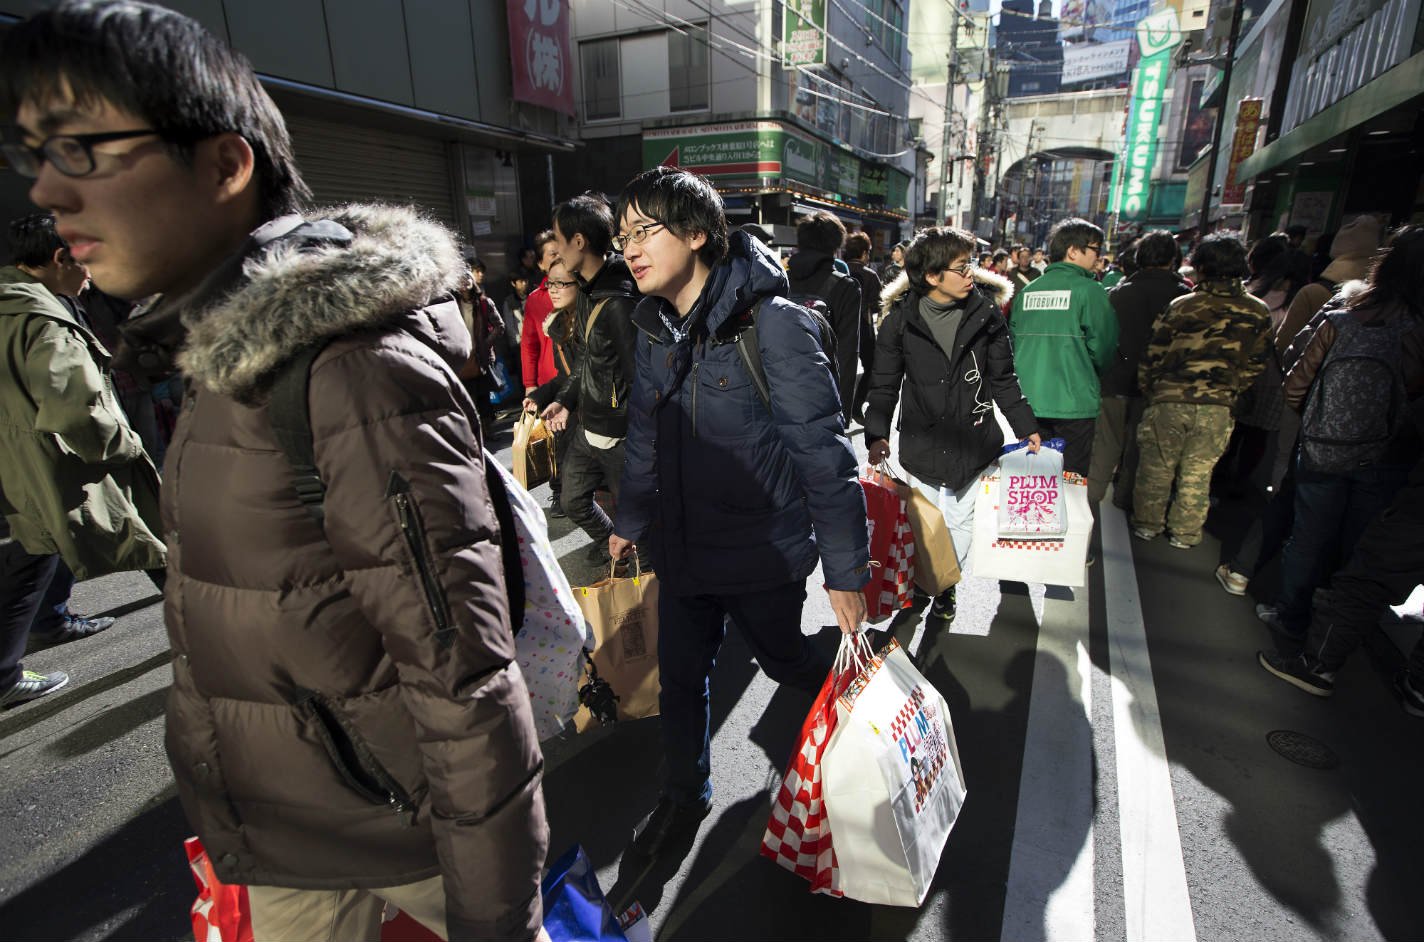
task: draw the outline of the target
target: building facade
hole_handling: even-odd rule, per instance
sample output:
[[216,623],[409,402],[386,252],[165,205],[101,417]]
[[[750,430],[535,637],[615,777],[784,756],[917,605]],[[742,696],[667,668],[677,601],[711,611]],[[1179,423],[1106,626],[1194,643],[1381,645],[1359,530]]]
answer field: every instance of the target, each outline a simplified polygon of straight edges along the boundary
[[645,168],[662,164],[688,168],[708,176],[722,193],[732,225],[755,221],[773,230],[778,242],[794,244],[793,227],[802,214],[825,209],[872,236],[877,256],[907,232],[916,154],[907,113],[911,87],[907,0],[753,0],[573,0],[573,30],[580,145],[576,153],[553,159],[555,187],[559,199],[590,189],[616,195],[630,177]]

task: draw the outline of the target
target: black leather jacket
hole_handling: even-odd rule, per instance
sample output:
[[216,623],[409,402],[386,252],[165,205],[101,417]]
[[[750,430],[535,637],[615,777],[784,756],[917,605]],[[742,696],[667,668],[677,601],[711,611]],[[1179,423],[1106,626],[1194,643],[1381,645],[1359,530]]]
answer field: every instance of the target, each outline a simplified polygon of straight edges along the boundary
[[[623,257],[613,253],[590,281],[581,281],[576,321],[576,344],[581,344],[580,356],[573,373],[560,387],[556,400],[578,415],[578,423],[589,432],[619,438],[627,435],[627,404],[635,371],[636,330],[630,317],[641,295]],[[589,320],[598,303],[606,301],[589,332]]]

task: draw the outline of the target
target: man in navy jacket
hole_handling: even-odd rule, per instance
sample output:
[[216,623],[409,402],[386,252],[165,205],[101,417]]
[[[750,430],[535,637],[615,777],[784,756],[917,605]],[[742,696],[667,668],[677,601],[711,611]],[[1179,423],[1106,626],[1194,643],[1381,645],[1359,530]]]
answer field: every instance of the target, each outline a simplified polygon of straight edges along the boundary
[[[639,827],[630,852],[649,858],[685,850],[711,806],[708,681],[729,615],[771,679],[816,693],[829,667],[800,630],[807,579],[821,560],[827,592],[842,632],[858,632],[866,614],[861,588],[869,579],[866,511],[835,382],[814,321],[806,310],[783,299],[789,284],[775,256],[741,231],[729,237],[720,197],[704,177],[660,166],[636,176],[625,190],[618,212],[620,235],[616,241],[644,297],[632,316],[639,333],[622,486],[609,552],[619,559],[650,533],[659,577],[661,708],[668,779],[657,807]],[[737,348],[736,336],[753,318],[771,402],[763,402]]]

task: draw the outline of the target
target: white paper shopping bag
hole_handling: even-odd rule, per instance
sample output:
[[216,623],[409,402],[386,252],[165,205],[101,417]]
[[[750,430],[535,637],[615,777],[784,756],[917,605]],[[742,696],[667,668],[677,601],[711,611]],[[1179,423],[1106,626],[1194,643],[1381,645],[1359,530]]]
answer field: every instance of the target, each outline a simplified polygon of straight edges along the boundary
[[1067,509],[1068,527],[1066,534],[1060,539],[1021,539],[1000,537],[998,530],[998,513],[1000,505],[1000,474],[992,467],[977,484],[974,526],[969,557],[968,574],[976,577],[1077,587],[1086,585],[1086,559],[1093,526],[1093,518],[1087,495],[1087,481],[1076,475],[1065,475],[1062,486],[1062,496]]
[[967,793],[947,702],[917,670],[893,639],[856,677],[837,701],[837,724],[822,759],[822,796],[832,830],[841,892],[848,897],[872,903],[918,907],[929,891],[941,854]]
[[1000,457],[1000,498],[998,516],[998,534],[1001,538],[1029,540],[1063,538],[1068,530],[1069,515],[1064,493],[1062,439],[1056,439],[1045,442],[1036,454],[1023,444]]

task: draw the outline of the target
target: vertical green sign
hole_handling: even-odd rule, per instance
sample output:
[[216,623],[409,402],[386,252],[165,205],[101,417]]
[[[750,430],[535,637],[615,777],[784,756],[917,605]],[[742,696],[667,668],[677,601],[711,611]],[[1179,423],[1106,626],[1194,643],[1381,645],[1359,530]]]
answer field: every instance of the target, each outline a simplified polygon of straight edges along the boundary
[[1117,212],[1122,220],[1138,220],[1147,217],[1151,187],[1151,176],[1156,161],[1162,100],[1171,68],[1171,52],[1181,39],[1176,11],[1170,8],[1139,20],[1136,32],[1142,56],[1135,72],[1123,153],[1114,164],[1109,193],[1109,212]]
[[826,0],[783,0],[783,23],[781,40],[782,52],[782,64],[784,68],[826,64]]

